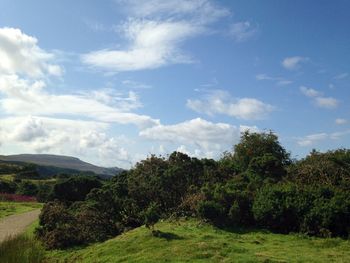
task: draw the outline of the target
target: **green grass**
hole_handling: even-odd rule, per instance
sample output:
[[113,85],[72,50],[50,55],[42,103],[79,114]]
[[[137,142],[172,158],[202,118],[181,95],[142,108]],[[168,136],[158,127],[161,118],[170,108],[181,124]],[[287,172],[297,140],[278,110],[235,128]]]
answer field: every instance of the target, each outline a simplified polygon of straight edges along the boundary
[[10,215],[22,213],[37,209],[42,207],[42,204],[40,203],[24,202],[14,202],[0,201],[0,219]]
[[42,244],[38,241],[34,239],[34,229],[38,226],[39,220],[37,220],[29,226],[23,234],[14,237],[10,237],[2,243],[0,243],[0,263],[38,263],[45,262],[44,259],[46,252]]
[[93,263],[104,262],[108,263],[119,262],[350,262],[350,242],[339,238],[331,239],[312,238],[299,235],[283,235],[260,231],[232,232],[219,229],[195,220],[181,220],[175,222],[165,221],[157,224],[156,229],[162,232],[160,237],[152,236],[149,230],[144,227],[137,228],[108,241],[83,248],[78,248],[67,250],[55,250],[47,253],[47,262],[74,262]]

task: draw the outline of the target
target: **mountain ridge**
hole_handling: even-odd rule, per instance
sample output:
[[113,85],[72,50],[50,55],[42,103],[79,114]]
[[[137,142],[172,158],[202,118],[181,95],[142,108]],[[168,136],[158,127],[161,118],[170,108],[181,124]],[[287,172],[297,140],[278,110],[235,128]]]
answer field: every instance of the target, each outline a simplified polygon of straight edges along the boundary
[[83,172],[92,172],[98,175],[102,175],[113,176],[117,174],[123,170],[123,169],[116,167],[103,167],[99,166],[83,161],[77,157],[61,155],[49,154],[18,154],[14,155],[0,155],[0,161],[17,162],[32,163],[38,165],[48,167],[55,167]]

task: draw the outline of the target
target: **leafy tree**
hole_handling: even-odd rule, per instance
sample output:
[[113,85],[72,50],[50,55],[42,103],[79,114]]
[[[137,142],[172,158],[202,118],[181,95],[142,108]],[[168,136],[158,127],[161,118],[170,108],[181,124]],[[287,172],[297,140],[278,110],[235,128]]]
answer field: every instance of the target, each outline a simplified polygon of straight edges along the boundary
[[246,131],[247,132],[242,133],[240,142],[234,146],[234,153],[232,157],[234,163],[239,171],[243,172],[247,170],[251,162],[256,158],[265,158],[262,156],[268,156],[278,162],[283,166],[291,163],[290,155],[281,145],[276,135],[270,131],[269,133],[258,133]]

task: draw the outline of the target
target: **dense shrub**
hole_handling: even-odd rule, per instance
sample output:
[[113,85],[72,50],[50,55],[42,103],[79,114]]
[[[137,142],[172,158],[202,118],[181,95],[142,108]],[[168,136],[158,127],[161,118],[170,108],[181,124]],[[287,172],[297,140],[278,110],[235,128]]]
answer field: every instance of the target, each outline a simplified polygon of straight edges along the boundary
[[56,248],[65,248],[71,246],[76,245],[81,243],[80,236],[79,226],[76,218],[72,215],[64,204],[57,201],[47,203],[43,208],[39,218],[39,222],[40,226],[36,232],[38,238],[42,240],[46,247],[51,249]]
[[56,199],[65,202],[83,201],[92,189],[97,188],[101,188],[102,184],[100,180],[94,177],[88,176],[75,176],[64,180],[60,181],[54,185],[52,192],[52,199]]
[[0,180],[0,193],[15,193],[17,187],[15,183],[7,181],[4,181]]
[[29,181],[23,181],[18,184],[18,185],[16,193],[22,195],[32,196],[36,196],[38,192],[38,188],[37,185]]

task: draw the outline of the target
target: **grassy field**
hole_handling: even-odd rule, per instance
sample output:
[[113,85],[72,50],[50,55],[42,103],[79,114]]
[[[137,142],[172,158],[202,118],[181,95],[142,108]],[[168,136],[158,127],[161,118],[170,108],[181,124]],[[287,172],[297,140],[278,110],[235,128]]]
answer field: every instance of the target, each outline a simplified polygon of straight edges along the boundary
[[149,230],[144,227],[137,228],[108,241],[83,248],[63,251],[52,251],[47,253],[47,262],[82,262],[86,263],[111,262],[350,262],[350,242],[338,238],[332,239],[311,238],[299,235],[283,235],[260,231],[225,231],[200,222],[195,220],[184,220],[173,222],[161,222],[156,225],[156,229],[161,231],[160,237],[153,237]]
[[22,213],[37,209],[42,207],[42,204],[40,203],[18,202],[10,202],[0,201],[0,219],[2,218],[10,215]]

